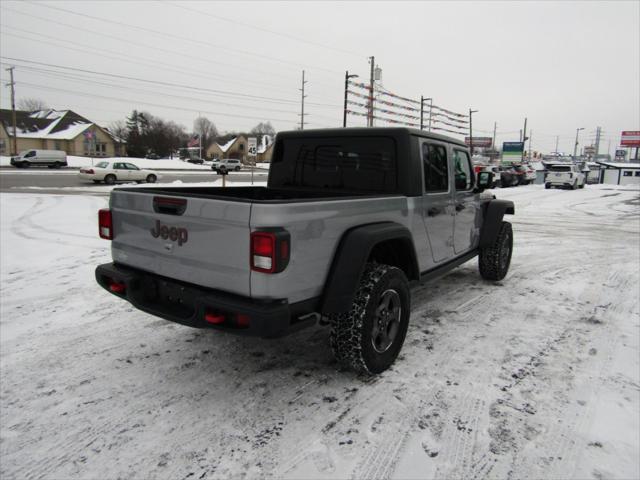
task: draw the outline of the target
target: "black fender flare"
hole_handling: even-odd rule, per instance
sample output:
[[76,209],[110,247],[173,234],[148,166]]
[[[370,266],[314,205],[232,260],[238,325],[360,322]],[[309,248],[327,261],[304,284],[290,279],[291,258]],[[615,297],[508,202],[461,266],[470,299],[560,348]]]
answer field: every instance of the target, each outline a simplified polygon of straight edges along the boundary
[[409,280],[419,280],[419,266],[411,232],[404,226],[394,222],[382,222],[355,227],[344,233],[339,243],[326,280],[320,304],[320,312],[325,315],[348,311],[350,308],[368,259],[374,247],[380,243],[392,240],[397,241],[403,246],[403,255],[408,256],[408,265],[405,269],[405,274]]
[[515,211],[514,202],[507,200],[492,199],[487,203],[483,210],[483,223],[480,236],[479,245],[480,248],[493,245],[498,235],[501,223],[505,214],[515,215]]

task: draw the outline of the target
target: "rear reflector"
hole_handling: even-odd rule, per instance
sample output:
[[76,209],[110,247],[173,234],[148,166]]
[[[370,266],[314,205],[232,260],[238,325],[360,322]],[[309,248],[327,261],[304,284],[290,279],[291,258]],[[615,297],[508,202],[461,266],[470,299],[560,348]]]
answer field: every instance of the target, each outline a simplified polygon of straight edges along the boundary
[[212,312],[206,312],[204,318],[206,322],[217,325],[225,322],[225,315],[220,313]]
[[245,328],[249,327],[250,321],[250,319],[248,315],[241,314],[237,314],[236,321],[237,326],[241,328]]
[[126,290],[126,285],[123,283],[112,281],[109,285],[109,290],[114,293],[124,293]]
[[111,240],[113,239],[113,234],[112,215],[110,209],[100,209],[99,212],[99,234],[100,238]]

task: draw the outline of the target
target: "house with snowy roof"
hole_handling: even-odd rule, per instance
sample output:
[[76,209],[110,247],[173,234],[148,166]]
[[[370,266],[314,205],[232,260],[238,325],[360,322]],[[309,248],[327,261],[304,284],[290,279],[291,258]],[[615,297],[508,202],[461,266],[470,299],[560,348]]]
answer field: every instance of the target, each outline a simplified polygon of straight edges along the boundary
[[[101,127],[71,110],[58,110],[49,109],[34,112],[16,111],[16,132],[17,152],[34,149],[63,150],[69,155],[81,156],[102,157],[125,156],[125,141],[116,137],[106,129]],[[12,150],[14,133],[12,111],[8,109],[0,109],[0,155],[9,155]]]
[[228,158],[239,159],[243,162],[246,162],[247,158],[247,148],[248,142],[247,137],[243,135],[236,136],[223,144],[219,144],[215,142],[207,149],[206,154],[207,158],[218,159]]

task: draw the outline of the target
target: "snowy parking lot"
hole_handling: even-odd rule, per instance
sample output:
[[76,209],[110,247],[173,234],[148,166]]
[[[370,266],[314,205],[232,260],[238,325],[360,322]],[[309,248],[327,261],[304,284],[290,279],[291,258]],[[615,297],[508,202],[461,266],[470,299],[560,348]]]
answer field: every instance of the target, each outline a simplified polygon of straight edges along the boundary
[[0,194],[0,349],[0,477],[5,478],[391,478],[640,478],[640,421],[640,189],[590,184],[583,190],[546,190],[541,185],[494,191],[498,197],[515,201],[513,261],[508,277],[494,284],[480,279],[475,260],[434,281],[413,289],[411,324],[401,356],[390,370],[372,379],[337,370],[328,347],[328,330],[318,326],[279,340],[264,340],[191,329],[147,315],[102,290],[94,281],[94,266],[110,261],[109,243],[97,237],[97,210],[107,205],[107,197],[85,195]]

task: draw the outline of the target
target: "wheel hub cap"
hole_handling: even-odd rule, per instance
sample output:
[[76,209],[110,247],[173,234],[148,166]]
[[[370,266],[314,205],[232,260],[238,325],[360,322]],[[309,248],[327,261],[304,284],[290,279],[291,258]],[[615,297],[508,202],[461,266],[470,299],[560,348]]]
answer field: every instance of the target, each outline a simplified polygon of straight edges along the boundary
[[400,297],[397,291],[390,289],[381,294],[379,305],[376,310],[371,340],[374,350],[379,353],[383,353],[389,349],[393,343],[399,330],[402,311],[401,306]]

